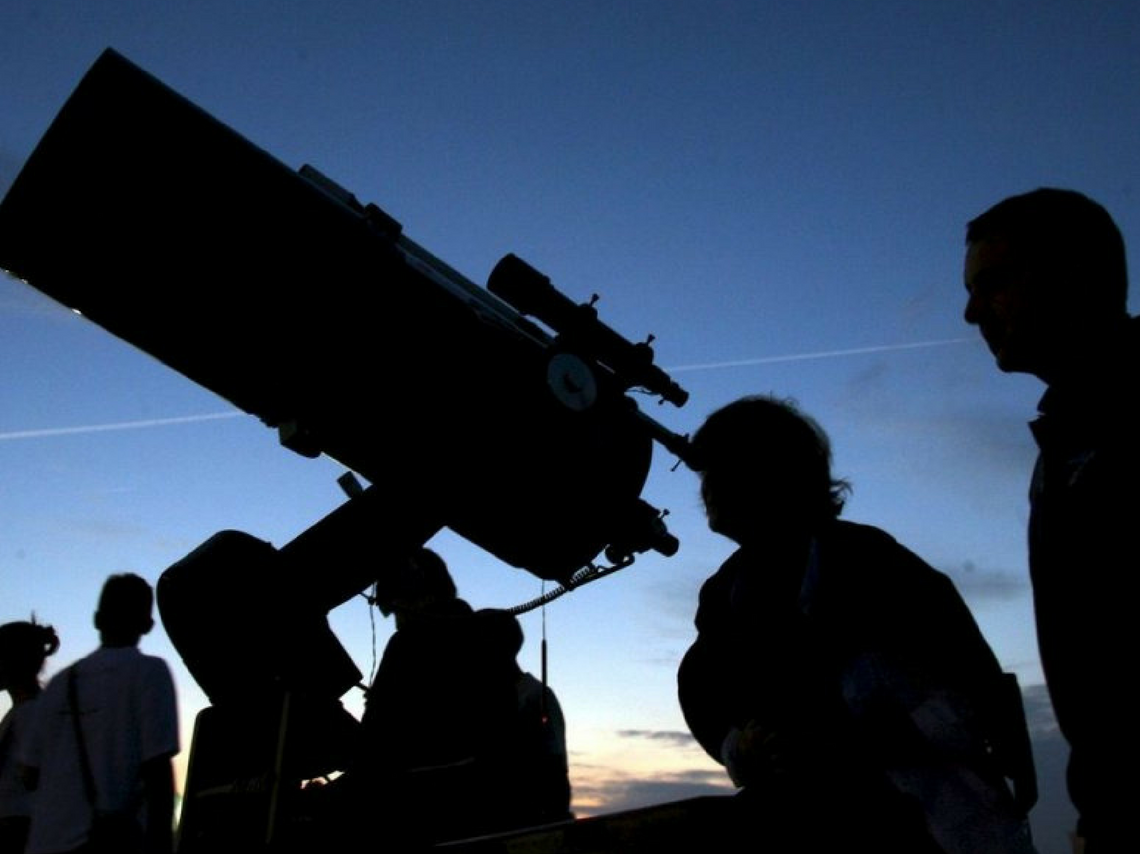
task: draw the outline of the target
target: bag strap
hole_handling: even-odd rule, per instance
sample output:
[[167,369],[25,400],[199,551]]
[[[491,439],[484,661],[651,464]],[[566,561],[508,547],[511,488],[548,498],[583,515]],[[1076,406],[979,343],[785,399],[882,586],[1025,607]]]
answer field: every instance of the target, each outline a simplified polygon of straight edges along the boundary
[[80,719],[76,683],[76,667],[72,666],[68,671],[68,696],[74,728],[85,792],[90,805],[94,810],[96,801],[96,790],[87,752]]

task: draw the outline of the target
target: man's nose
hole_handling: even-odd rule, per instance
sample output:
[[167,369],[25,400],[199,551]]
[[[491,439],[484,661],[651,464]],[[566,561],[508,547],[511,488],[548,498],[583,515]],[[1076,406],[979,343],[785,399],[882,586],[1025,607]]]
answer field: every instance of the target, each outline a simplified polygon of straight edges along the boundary
[[980,305],[975,293],[970,293],[967,300],[963,315],[966,323],[972,325],[976,325],[979,320]]

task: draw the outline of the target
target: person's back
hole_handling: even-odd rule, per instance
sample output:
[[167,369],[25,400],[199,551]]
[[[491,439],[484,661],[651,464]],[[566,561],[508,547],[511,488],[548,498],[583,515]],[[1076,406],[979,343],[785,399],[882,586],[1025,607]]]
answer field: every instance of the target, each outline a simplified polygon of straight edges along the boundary
[[563,717],[552,690],[518,669],[509,637],[518,631],[516,618],[504,611],[471,611],[462,600],[454,600],[445,610],[401,628],[393,636],[378,667],[362,722],[373,775],[382,782],[383,797],[407,816],[417,815],[436,839],[456,838],[541,824],[569,818],[569,793]]
[[25,762],[32,770],[37,791],[27,854],[55,854],[93,845],[92,836],[112,828],[121,835],[117,853],[136,851],[156,854],[169,851],[172,843],[173,777],[170,760],[178,750],[177,718],[173,680],[164,660],[143,653],[136,647],[140,637],[152,628],[150,586],[136,575],[119,575],[108,578],[95,619],[104,644],[55,676],[46,688],[38,706],[34,731],[24,753]]
[[952,581],[884,532],[869,526],[838,521],[817,539],[817,566],[830,568],[819,576],[805,603],[810,617],[821,630],[821,645],[838,672],[845,706],[866,749],[897,790],[923,804],[933,835],[946,850],[1010,852],[1031,850],[1025,818],[1036,797],[1035,776],[1016,679],[1004,672]]
[[522,672],[517,680],[518,697],[515,763],[512,796],[515,800],[513,827],[557,822],[573,818],[571,807],[572,792],[569,777],[565,719],[559,702],[553,690],[530,672]]
[[458,596],[445,564],[433,551],[424,548],[405,565],[396,565],[381,609],[396,615],[397,629],[388,642],[371,685],[362,722],[364,753],[347,775],[349,801],[377,811],[389,837],[401,835],[415,843],[471,836],[542,821],[545,814],[510,794],[519,788],[532,798],[540,781],[518,778],[532,769],[520,767],[518,668],[515,657],[521,642],[521,630],[514,615],[491,609],[475,611]]
[[487,674],[497,686],[503,677],[511,687],[514,708],[499,720],[492,722],[489,730],[495,736],[485,744],[482,778],[489,794],[485,810],[489,829],[504,830],[551,823],[572,818],[565,718],[555,693],[544,681],[521,669],[516,660],[523,643],[522,629],[515,617],[504,611],[486,610],[477,613],[484,621],[483,637],[487,645],[486,656],[493,669]]
[[362,722],[372,761],[387,771],[402,773],[417,768],[442,766],[459,762],[468,757],[478,729],[471,717],[472,699],[477,688],[472,653],[476,637],[471,608],[462,600],[456,599],[436,605],[393,633],[383,653],[369,691]]

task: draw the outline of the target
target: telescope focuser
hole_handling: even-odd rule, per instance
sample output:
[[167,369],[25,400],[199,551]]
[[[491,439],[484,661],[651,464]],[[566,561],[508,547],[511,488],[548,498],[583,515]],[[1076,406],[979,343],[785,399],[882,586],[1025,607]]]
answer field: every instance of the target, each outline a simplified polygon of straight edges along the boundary
[[622,534],[607,546],[605,550],[606,558],[617,565],[632,562],[634,554],[653,550],[666,557],[672,557],[679,550],[679,541],[668,531],[664,521],[665,512],[661,512],[643,500],[639,499],[631,506],[622,529]]

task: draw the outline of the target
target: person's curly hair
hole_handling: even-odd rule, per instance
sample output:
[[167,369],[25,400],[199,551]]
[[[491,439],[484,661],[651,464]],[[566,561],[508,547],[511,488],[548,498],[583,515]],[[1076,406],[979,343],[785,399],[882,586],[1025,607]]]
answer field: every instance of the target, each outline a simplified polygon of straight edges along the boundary
[[750,461],[761,459],[768,465],[777,464],[782,472],[787,474],[785,481],[803,483],[804,494],[811,495],[823,518],[836,518],[841,513],[850,490],[849,482],[831,477],[831,444],[825,432],[814,419],[800,411],[794,400],[765,395],[755,395],[741,398],[714,411],[692,437],[688,462],[691,468],[702,474],[713,468],[729,469],[747,466]]
[[47,658],[58,650],[60,645],[59,637],[52,626],[36,623],[34,615],[30,621],[15,621],[0,625],[0,654],[11,674],[24,679],[34,679],[41,671]]

